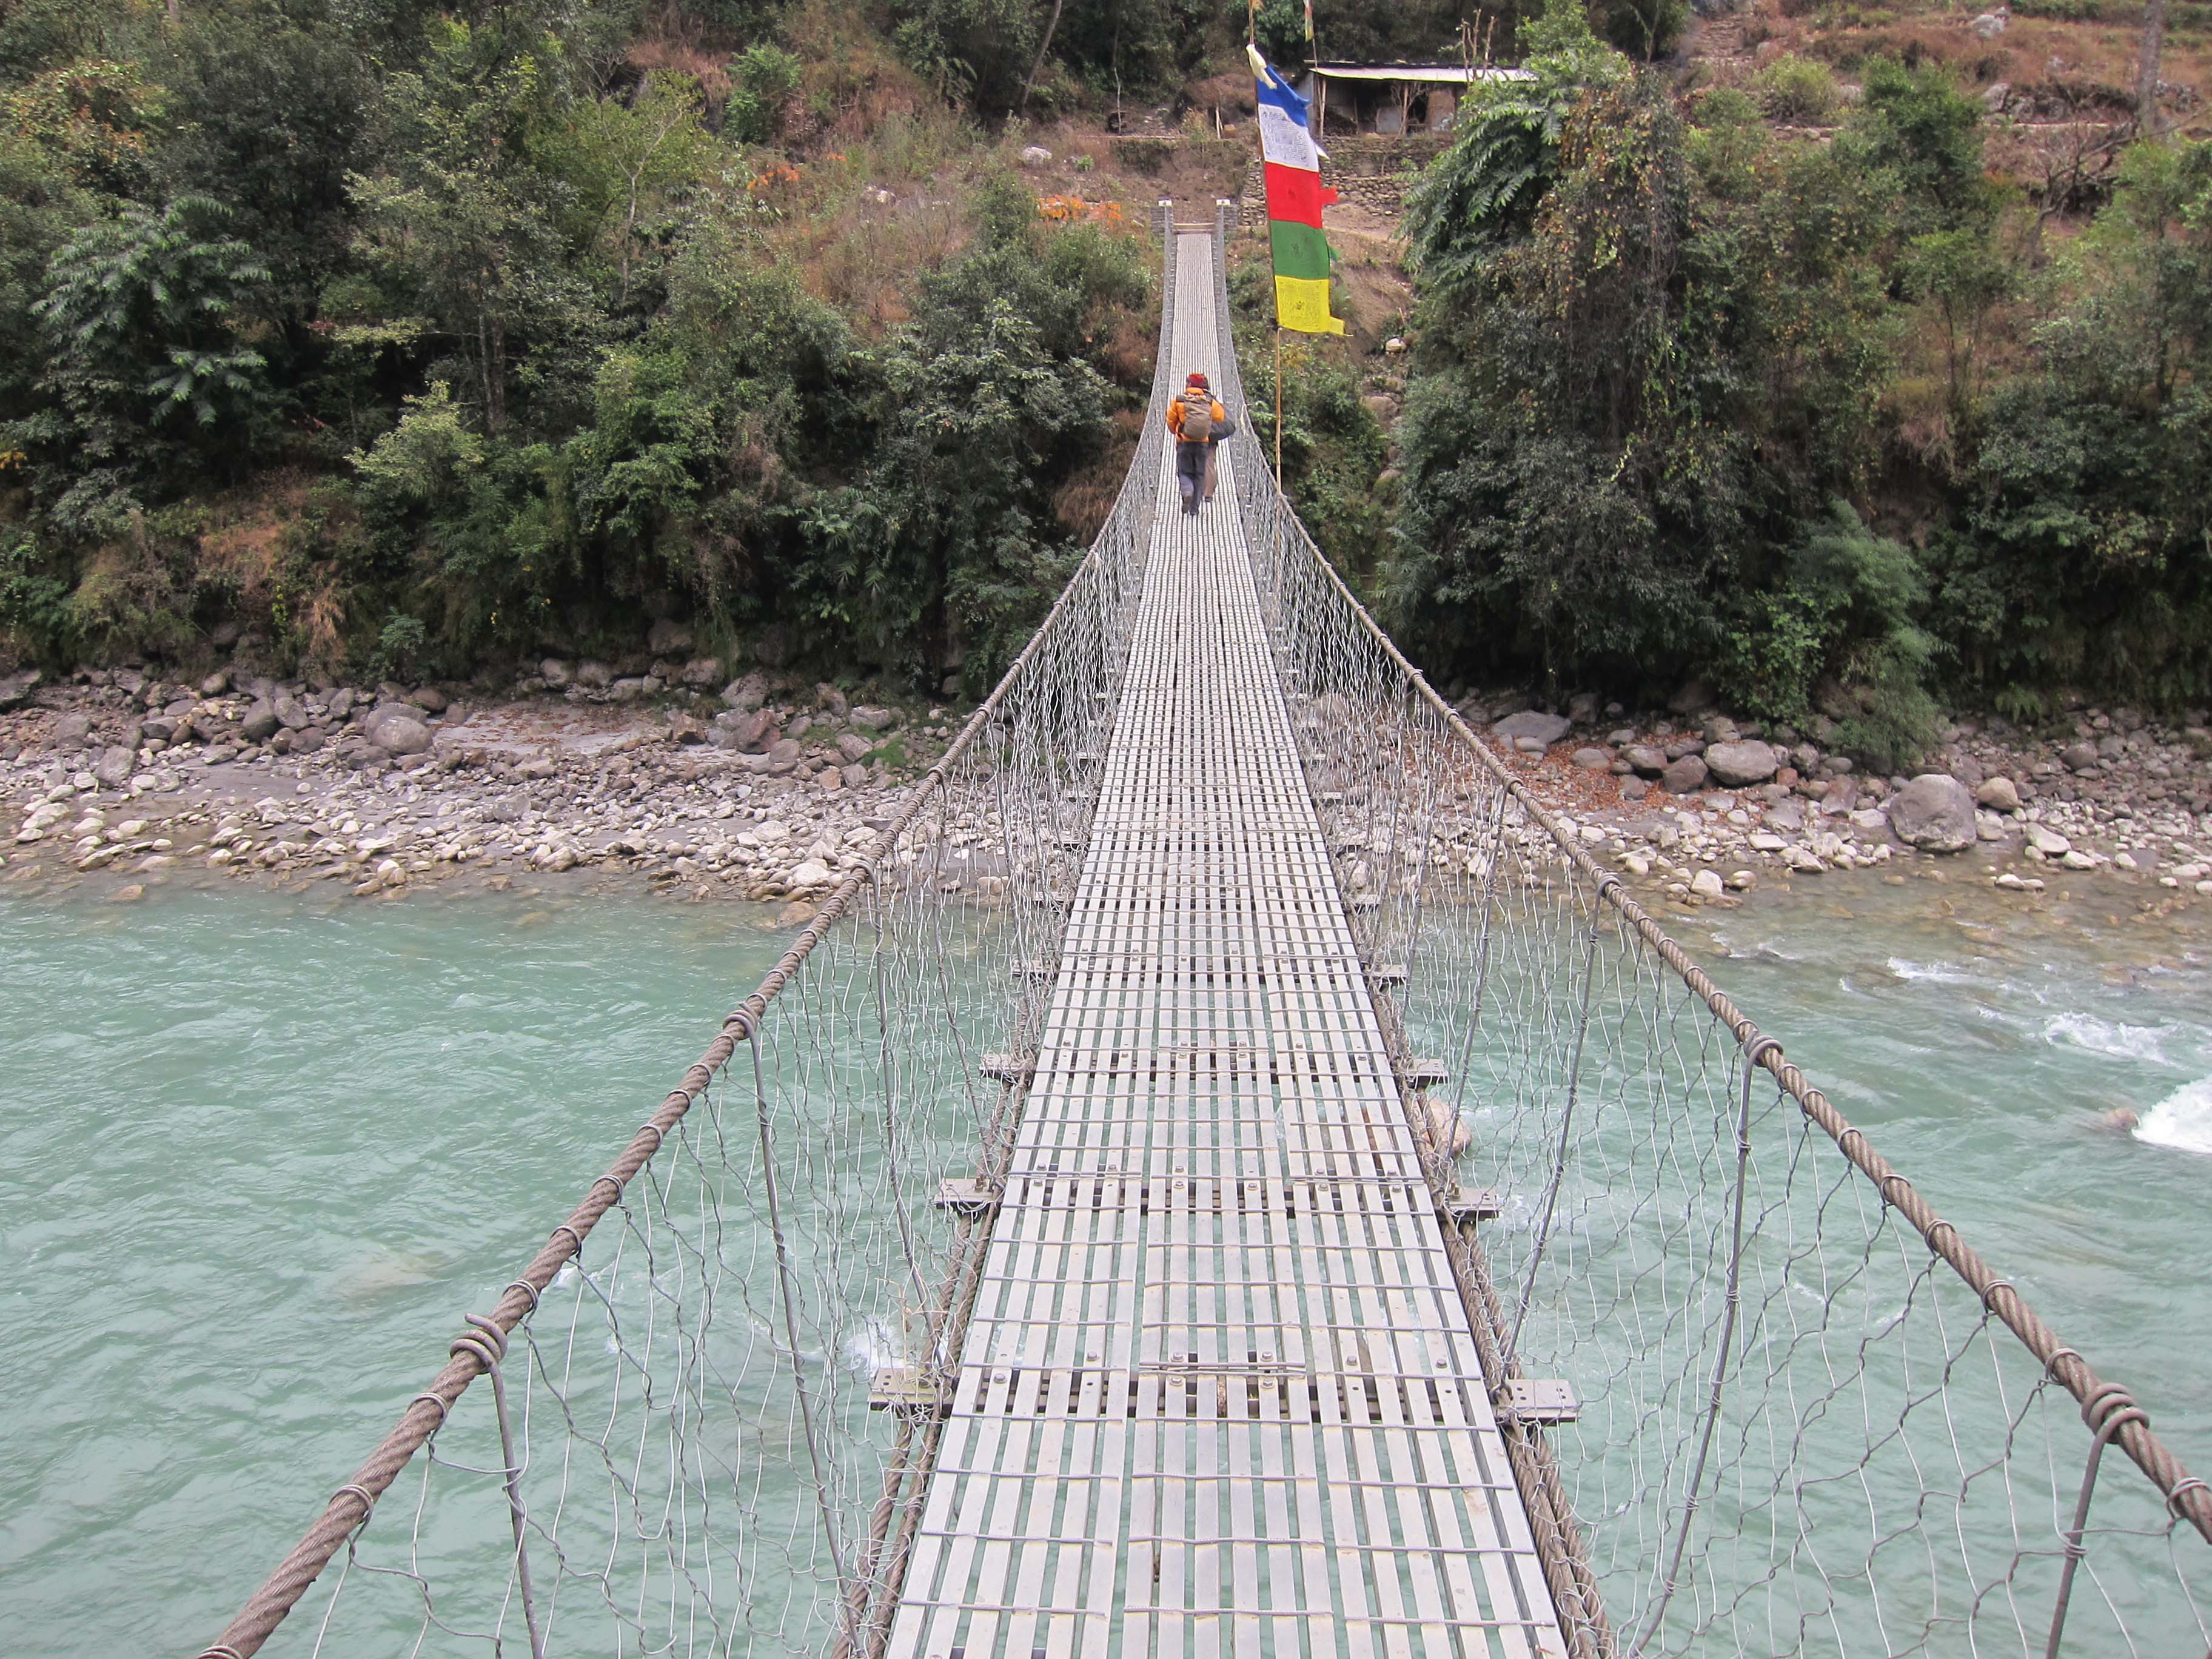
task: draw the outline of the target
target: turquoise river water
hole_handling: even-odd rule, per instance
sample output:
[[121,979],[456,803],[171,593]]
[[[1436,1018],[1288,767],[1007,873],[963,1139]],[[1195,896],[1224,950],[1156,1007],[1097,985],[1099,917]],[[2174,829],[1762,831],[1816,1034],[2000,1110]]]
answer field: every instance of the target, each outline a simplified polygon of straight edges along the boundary
[[[96,893],[0,897],[0,1240],[8,1269],[0,1288],[0,1579],[10,1650],[53,1658],[197,1651],[434,1369],[460,1314],[487,1305],[781,948],[759,912],[611,892],[456,893],[367,905],[316,895],[178,887],[119,905]],[[2134,1389],[2185,1460],[2212,1467],[2212,939],[2162,922],[2154,933],[2084,906],[2035,914],[1918,881],[1904,889],[1869,882],[1770,901],[1683,927],[1721,981],[2075,1346]],[[2133,1132],[2106,1122],[2123,1107],[2141,1119]]]

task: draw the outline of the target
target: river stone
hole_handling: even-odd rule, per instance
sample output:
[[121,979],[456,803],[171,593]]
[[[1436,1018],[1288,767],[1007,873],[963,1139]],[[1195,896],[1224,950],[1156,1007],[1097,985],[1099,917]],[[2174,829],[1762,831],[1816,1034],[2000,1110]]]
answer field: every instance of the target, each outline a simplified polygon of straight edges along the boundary
[[416,689],[408,695],[407,702],[431,714],[442,714],[449,706],[448,700],[442,692],[432,686],[424,686]]
[[757,708],[750,710],[730,710],[715,716],[709,739],[715,746],[748,753],[758,753],[775,739],[776,734],[774,719],[767,711]]
[[572,671],[568,664],[558,659],[548,658],[541,661],[538,666],[539,676],[548,686],[556,689],[563,688],[571,683]]
[[2071,849],[2071,843],[2068,837],[2039,823],[2030,823],[2024,833],[2027,844],[2045,857],[2055,858],[2062,857]]
[[71,712],[62,715],[55,723],[49,738],[50,746],[58,750],[70,751],[86,747],[89,738],[91,724],[89,716],[81,712]]
[[844,693],[834,685],[828,683],[818,683],[816,687],[817,706],[839,720],[846,719],[849,712],[849,702]]
[[794,738],[786,737],[773,743],[767,750],[770,773],[779,775],[787,775],[797,768],[802,751],[802,745]]
[[897,722],[896,712],[887,708],[861,705],[851,708],[849,718],[853,725],[865,730],[879,732],[890,729]]
[[1661,787],[1669,794],[1687,795],[1701,790],[1708,781],[1708,769],[1703,757],[1697,755],[1687,755],[1674,761],[1664,769],[1658,780]]
[[836,748],[847,763],[859,763],[870,750],[872,746],[866,739],[852,732],[840,735],[836,741]]
[[723,665],[719,658],[703,657],[691,659],[684,663],[678,675],[679,683],[695,688],[707,688],[721,678]]
[[1668,759],[1662,749],[1648,744],[1635,744],[1622,749],[1622,756],[1638,775],[1647,777],[1656,777],[1666,769]]
[[830,869],[818,860],[810,859],[800,863],[789,872],[787,884],[794,889],[817,888],[829,885],[833,878]]
[[428,753],[434,744],[429,728],[422,721],[402,712],[392,711],[380,720],[374,719],[368,732],[371,741],[386,753],[395,757]]
[[1717,899],[1723,896],[1725,884],[1717,872],[1709,869],[1699,870],[1692,878],[1690,885],[1692,893],[1702,898]]
[[1779,767],[1772,746],[1756,739],[1711,743],[1702,757],[1712,777],[1728,787],[1744,787],[1762,783],[1774,777]]
[[128,783],[135,766],[135,750],[119,745],[109,747],[103,751],[95,767],[94,775],[101,787],[108,788],[121,788]]
[[295,731],[305,728],[310,722],[310,718],[303,704],[288,690],[279,690],[272,701],[273,711],[280,725],[288,729]]
[[279,717],[274,707],[267,702],[257,702],[249,707],[240,725],[240,735],[251,743],[265,743],[275,735],[280,726]]
[[41,678],[36,671],[26,671],[0,680],[0,712],[9,712],[22,707],[29,701],[32,691]]
[[2061,750],[2059,757],[2062,763],[2070,769],[2078,773],[2094,767],[2099,758],[2096,746],[2087,742],[2082,741],[2066,745]]
[[1610,769],[1613,758],[1610,750],[1595,746],[1588,746],[1576,750],[1571,757],[1573,764],[1578,768],[1589,770],[1605,770]]
[[2010,813],[2021,811],[2022,804],[2015,785],[2008,777],[2000,775],[1989,778],[1983,781],[1976,791],[1975,799],[1978,805],[1992,811]]
[[1948,774],[1929,773],[1917,775],[1892,796],[1887,805],[1888,824],[1900,841],[1928,851],[1954,854],[1975,843],[1978,835],[1972,794],[1961,781]]
[[1565,716],[1542,714],[1531,709],[1501,719],[1492,728],[1495,736],[1510,742],[1527,738],[1546,746],[1564,738],[1572,724]]
[[760,708],[765,701],[768,688],[765,677],[753,672],[733,681],[723,688],[720,699],[729,708],[741,713]]

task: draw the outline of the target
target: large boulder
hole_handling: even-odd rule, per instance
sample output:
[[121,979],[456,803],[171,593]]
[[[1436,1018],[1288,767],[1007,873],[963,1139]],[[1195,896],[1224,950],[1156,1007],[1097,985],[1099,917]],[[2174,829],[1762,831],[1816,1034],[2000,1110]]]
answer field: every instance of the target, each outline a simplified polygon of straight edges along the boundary
[[702,657],[689,660],[683,666],[678,675],[679,682],[687,686],[703,689],[711,685],[722,676],[723,665],[720,658]]
[[1724,786],[1741,788],[1764,783],[1774,777],[1779,767],[1773,747],[1757,739],[1711,743],[1702,757],[1711,775]]
[[303,729],[311,723],[311,717],[303,704],[288,690],[279,689],[272,700],[271,707],[280,725],[287,729],[296,731]]
[[1650,744],[1632,744],[1623,748],[1621,754],[1638,775],[1646,777],[1656,777],[1664,771],[1668,763],[1662,750]]
[[1709,771],[1704,758],[1698,755],[1686,755],[1670,763],[1661,774],[1658,781],[1661,787],[1671,795],[1686,795],[1703,790],[1709,780]]
[[1978,837],[1973,795],[1961,781],[1948,774],[1929,773],[1917,776],[1891,796],[1887,808],[1890,830],[1903,842],[1927,851],[1954,854],[1974,844]]
[[395,715],[380,723],[375,729],[372,742],[386,754],[398,757],[428,753],[432,749],[434,738],[428,727],[422,720]]
[[367,739],[386,755],[401,756],[428,753],[433,746],[433,737],[419,710],[405,703],[385,703],[374,709],[362,724],[362,732]]
[[759,708],[750,710],[730,710],[716,716],[708,738],[715,746],[748,753],[762,752],[778,735],[773,716]]
[[281,723],[276,709],[269,702],[257,702],[249,707],[240,725],[240,736],[252,743],[265,743],[274,736]]
[[605,690],[610,686],[616,676],[612,665],[604,661],[593,659],[584,659],[578,664],[574,673],[574,683],[580,687],[589,690]]
[[0,712],[11,711],[24,706],[30,701],[32,692],[41,678],[37,670],[29,670],[0,679]]
[[759,709],[767,699],[768,685],[765,677],[757,673],[751,673],[732,681],[723,688],[720,696],[723,702],[732,710],[742,713]]
[[1529,709],[1496,721],[1492,729],[1494,735],[1511,743],[1525,738],[1547,746],[1562,739],[1571,728],[1571,722],[1566,716],[1544,714]]
[[853,707],[850,711],[851,724],[866,731],[880,732],[890,729],[897,723],[896,711],[887,708],[861,705]]
[[95,769],[95,775],[101,787],[118,790],[128,783],[135,768],[136,752],[131,748],[118,745],[107,748],[101,754]]

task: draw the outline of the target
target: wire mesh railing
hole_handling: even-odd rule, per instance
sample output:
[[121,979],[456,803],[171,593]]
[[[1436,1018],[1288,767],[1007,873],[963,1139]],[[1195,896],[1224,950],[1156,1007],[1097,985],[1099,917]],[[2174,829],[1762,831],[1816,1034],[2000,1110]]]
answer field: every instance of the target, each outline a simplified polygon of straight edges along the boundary
[[[1150,417],[1126,482],[1087,557],[1019,658],[883,833],[832,853],[842,878],[778,964],[487,1314],[471,1317],[441,1370],[202,1658],[248,1659],[284,1624],[284,1649],[307,1653],[848,1653],[872,1651],[903,1563],[903,1532],[933,1449],[935,1414],[898,1408],[951,1375],[988,1228],[964,1199],[1004,1161],[1084,845],[1164,468],[1161,426]],[[1175,240],[1162,211],[1164,341],[1172,325]],[[1154,371],[1154,409],[1169,373],[1164,352]]]
[[[1590,853],[1581,829],[1551,815],[1406,660],[1334,573],[1249,446],[1234,471],[1239,507],[1312,789],[1440,1198],[1455,1217],[1463,1286],[1493,1378],[1566,1382],[1576,1406],[1506,1416],[1518,1474],[1540,1525],[1547,1486],[1559,1497],[1555,1595],[1578,1651],[1591,1654],[2206,1654],[2212,1644],[2212,1494],[2151,1431],[2144,1408],[2073,1351],[1735,1007]],[[1224,283],[1218,314],[1227,397],[1242,407]],[[2108,1445],[2134,1467],[2097,1479]],[[1225,279],[1225,214],[1216,276]]]

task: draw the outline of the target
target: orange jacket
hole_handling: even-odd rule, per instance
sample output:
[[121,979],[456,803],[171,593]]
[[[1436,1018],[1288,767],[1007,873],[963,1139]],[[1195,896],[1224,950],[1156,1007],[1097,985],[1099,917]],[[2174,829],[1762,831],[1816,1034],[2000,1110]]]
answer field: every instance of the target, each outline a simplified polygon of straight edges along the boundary
[[[1164,416],[1167,427],[1180,441],[1185,413],[1185,406],[1182,394],[1170,401]],[[1228,417],[1225,407],[1217,399],[1210,399],[1212,416],[1217,434],[1226,424]]]

